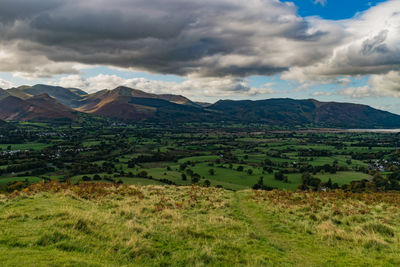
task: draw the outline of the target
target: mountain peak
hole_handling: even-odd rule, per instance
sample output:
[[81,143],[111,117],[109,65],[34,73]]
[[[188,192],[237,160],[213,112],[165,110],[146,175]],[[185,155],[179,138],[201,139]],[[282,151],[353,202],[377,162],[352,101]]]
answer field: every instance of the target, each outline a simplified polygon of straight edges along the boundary
[[112,90],[111,91],[118,94],[118,95],[125,96],[131,96],[133,91],[133,89],[128,87],[123,86],[119,86]]
[[150,93],[147,93],[143,91],[124,86],[120,86],[116,88],[110,91],[117,94],[120,96],[139,97],[143,98],[145,97],[150,98],[154,98],[155,95]]

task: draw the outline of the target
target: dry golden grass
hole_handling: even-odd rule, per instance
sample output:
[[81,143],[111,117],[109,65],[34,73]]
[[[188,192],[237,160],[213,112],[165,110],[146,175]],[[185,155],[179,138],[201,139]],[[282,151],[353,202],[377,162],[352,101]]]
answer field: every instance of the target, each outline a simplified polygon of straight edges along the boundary
[[399,264],[400,237],[399,194],[346,194],[340,191],[328,193],[298,193],[282,191],[249,191],[233,192],[215,188],[160,186],[135,186],[104,184],[88,184],[70,185],[53,182],[33,185],[19,192],[0,196],[0,261],[7,266],[160,266],[166,265],[181,266],[262,266],[270,265],[293,266],[372,266],[395,266]]
[[275,212],[280,212],[286,215],[288,220],[296,221],[297,225],[302,228],[306,232],[317,235],[324,241],[346,241],[367,247],[374,245],[378,247],[394,244],[399,244],[400,240],[400,220],[399,216],[400,200],[400,194],[396,193],[345,193],[341,191],[329,192],[317,192],[259,191],[254,191],[248,197],[258,203],[264,202],[269,203],[268,207]]

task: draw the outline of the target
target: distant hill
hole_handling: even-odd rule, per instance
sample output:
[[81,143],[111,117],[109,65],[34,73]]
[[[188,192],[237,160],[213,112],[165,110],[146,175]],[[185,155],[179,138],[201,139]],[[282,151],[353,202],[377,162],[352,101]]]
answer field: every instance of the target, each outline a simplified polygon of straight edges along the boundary
[[141,121],[148,120],[167,120],[184,121],[199,120],[198,116],[203,117],[211,117],[211,113],[203,110],[200,106],[194,103],[185,97],[176,95],[161,95],[151,94],[138,90],[133,89],[126,87],[118,87],[113,90],[103,90],[90,95],[82,101],[83,105],[76,110],[83,112],[113,118],[117,118],[125,120]]
[[298,125],[302,126],[307,125],[312,125],[320,127],[362,128],[391,128],[400,127],[400,116],[388,112],[375,109],[365,105],[347,103],[325,102],[321,102],[314,100],[270,99],[266,100],[251,101],[249,100],[242,101],[221,100],[208,108],[218,110],[225,113],[233,120],[244,122],[263,123],[292,126]]
[[330,102],[321,104],[317,109],[314,119],[314,124],[321,124],[330,125],[347,128],[373,128],[377,127],[384,128],[395,128],[400,126],[400,116],[386,111],[378,110],[366,105],[362,105],[345,103],[339,103]]
[[209,109],[218,110],[228,115],[231,120],[245,122],[267,123],[271,124],[282,125],[288,124],[293,125],[303,125],[308,123],[311,121],[312,113],[314,106],[313,102],[305,100],[281,99],[270,99],[268,100],[253,101],[247,100],[240,101],[226,100],[222,100],[210,106]]
[[171,123],[176,122],[204,122],[208,121],[212,122],[217,121],[221,119],[221,115],[214,111],[203,109],[202,107],[184,104],[178,104],[167,101],[162,99],[142,98],[132,98],[129,103],[131,104],[149,107],[156,110],[154,114],[147,121],[162,122],[167,122]]
[[16,88],[8,89],[7,92],[11,95],[15,96],[22,99],[27,99],[33,96],[42,94],[46,94],[50,96],[58,101],[64,105],[75,108],[79,106],[81,100],[88,94],[80,89],[72,88],[67,88],[56,86],[52,86],[39,84],[32,86],[23,86]]
[[126,99],[133,98],[138,98],[159,99],[167,101],[173,103],[178,104],[195,106],[199,107],[199,106],[187,98],[179,95],[165,94],[158,95],[144,92],[140,90],[130,88],[121,86],[111,90],[103,90],[87,96],[82,100],[81,105],[78,109],[82,111],[92,113],[104,106],[104,105],[117,100],[119,101],[124,98]]
[[57,101],[46,94],[41,94],[25,100],[14,96],[9,96],[0,100],[0,119],[5,120],[28,121],[33,120],[33,121],[61,119],[72,120],[76,118],[76,111],[57,102]]
[[93,94],[89,94],[79,89],[42,85],[26,86],[5,90],[0,90],[0,119],[7,120],[29,120],[63,118],[75,119],[76,111],[125,121],[138,122],[146,121],[151,122],[222,122],[257,123],[268,124],[272,126],[304,127],[375,128],[400,128],[400,116],[388,112],[375,109],[365,105],[347,103],[321,102],[312,99],[304,100],[296,100],[287,98],[260,100],[255,101],[247,100],[238,101],[228,100],[221,100],[214,104],[195,102],[181,95],[165,94],[154,94],[127,87],[121,86],[111,90],[102,90]]

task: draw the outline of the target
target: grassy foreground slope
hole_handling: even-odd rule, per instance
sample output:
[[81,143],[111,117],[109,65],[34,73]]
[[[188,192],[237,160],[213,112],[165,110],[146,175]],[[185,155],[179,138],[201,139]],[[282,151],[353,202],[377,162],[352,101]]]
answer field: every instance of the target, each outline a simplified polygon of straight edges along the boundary
[[298,193],[283,191],[244,191],[234,192],[221,189],[199,187],[135,186],[104,184],[65,185],[52,182],[48,184],[36,184],[22,192],[9,195],[0,195],[0,262],[5,266],[201,266],[209,265],[220,266],[236,265],[253,266],[400,266],[400,195],[393,193],[355,194],[339,192],[325,193]]

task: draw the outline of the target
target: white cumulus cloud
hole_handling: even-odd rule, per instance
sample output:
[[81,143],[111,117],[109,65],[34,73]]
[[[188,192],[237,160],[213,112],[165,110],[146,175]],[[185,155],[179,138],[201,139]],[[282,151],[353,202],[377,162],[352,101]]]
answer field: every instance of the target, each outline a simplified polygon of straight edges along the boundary
[[13,83],[10,82],[3,79],[0,79],[0,88],[2,89],[6,89],[10,88],[14,86]]
[[271,94],[276,93],[271,82],[258,87],[253,87],[249,85],[249,81],[245,79],[231,77],[217,78],[195,78],[187,79],[181,82],[174,82],[153,80],[142,78],[125,79],[116,75],[110,75],[100,74],[94,77],[84,78],[78,75],[71,75],[63,77],[58,81],[52,84],[65,87],[76,88],[80,88],[90,93],[105,89],[113,89],[119,86],[125,86],[151,93],[162,94],[178,94],[190,97],[208,96],[213,97],[226,97],[234,95],[253,96]]

